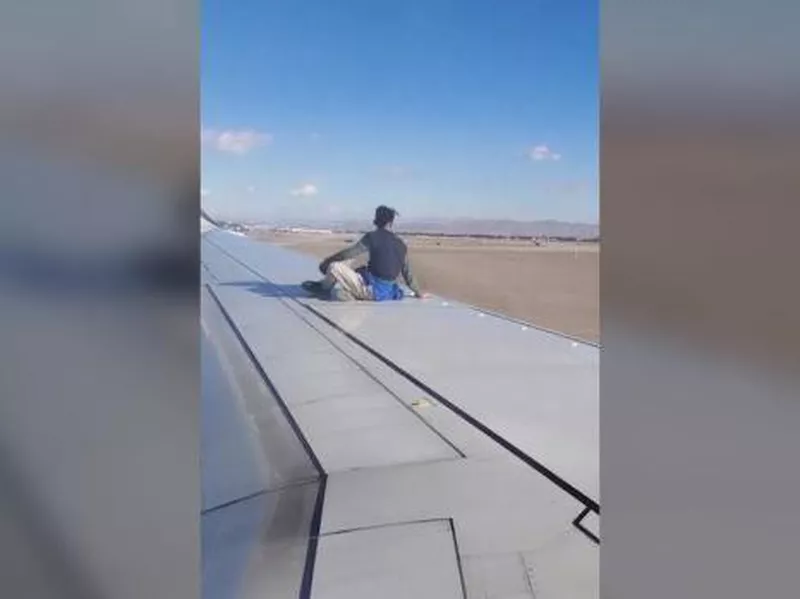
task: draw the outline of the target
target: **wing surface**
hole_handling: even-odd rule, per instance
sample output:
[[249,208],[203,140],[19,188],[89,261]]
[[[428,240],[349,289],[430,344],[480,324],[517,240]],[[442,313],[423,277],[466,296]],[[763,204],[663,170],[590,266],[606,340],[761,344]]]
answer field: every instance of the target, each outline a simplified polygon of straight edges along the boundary
[[599,538],[597,347],[438,298],[374,304],[328,302],[308,297],[298,283],[318,275],[314,259],[212,227],[205,227],[202,242],[202,291],[204,342],[204,502],[204,582],[208,597],[272,596],[279,597],[418,597],[577,598],[598,596],[597,554]]

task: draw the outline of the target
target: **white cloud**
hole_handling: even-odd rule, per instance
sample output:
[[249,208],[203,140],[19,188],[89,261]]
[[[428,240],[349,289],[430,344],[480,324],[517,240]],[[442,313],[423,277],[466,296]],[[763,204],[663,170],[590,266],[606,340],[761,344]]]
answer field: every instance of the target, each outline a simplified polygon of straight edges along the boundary
[[306,183],[297,188],[290,191],[290,194],[295,197],[310,197],[318,194],[318,188],[314,185],[310,183]]
[[205,188],[201,188],[200,193],[201,193],[201,197],[205,197],[211,195],[211,191],[209,189]]
[[534,161],[544,161],[548,160],[557,161],[561,159],[561,154],[555,153],[546,145],[538,145],[531,148],[527,151],[527,156]]
[[207,129],[202,131],[202,141],[218,151],[240,155],[243,155],[258,147],[271,143],[272,139],[272,135],[252,130],[219,130]]

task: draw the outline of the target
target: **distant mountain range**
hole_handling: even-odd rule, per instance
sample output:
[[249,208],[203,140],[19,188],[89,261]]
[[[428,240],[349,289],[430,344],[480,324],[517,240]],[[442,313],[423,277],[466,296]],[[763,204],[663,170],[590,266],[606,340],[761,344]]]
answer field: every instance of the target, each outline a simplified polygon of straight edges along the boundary
[[[600,233],[598,224],[576,223],[553,220],[528,221],[471,219],[403,219],[397,221],[396,230],[402,233],[445,235],[493,236],[503,237],[540,237],[586,239],[597,239]],[[336,232],[353,232],[370,230],[373,226],[370,220],[355,220],[292,219],[267,223],[252,223],[253,225],[273,228],[284,227],[298,227],[314,229],[329,229]]]

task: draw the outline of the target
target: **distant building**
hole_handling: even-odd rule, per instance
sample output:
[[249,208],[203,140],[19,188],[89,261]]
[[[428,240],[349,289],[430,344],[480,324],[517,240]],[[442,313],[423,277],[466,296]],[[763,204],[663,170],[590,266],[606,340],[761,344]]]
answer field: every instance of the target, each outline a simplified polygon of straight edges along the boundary
[[331,229],[322,229],[299,227],[282,227],[275,229],[277,232],[292,233],[299,233],[322,234],[329,235],[334,233]]

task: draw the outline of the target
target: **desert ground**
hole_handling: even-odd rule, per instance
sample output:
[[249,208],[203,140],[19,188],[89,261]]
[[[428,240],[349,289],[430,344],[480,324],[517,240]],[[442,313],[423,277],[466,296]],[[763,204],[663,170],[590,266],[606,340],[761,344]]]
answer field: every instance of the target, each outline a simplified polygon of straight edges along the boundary
[[[593,342],[599,341],[599,245],[592,243],[551,243],[539,248],[527,241],[405,236],[414,273],[424,291],[510,316],[540,326]],[[359,235],[276,232],[259,231],[251,233],[256,238],[303,252],[321,259],[356,241]]]

